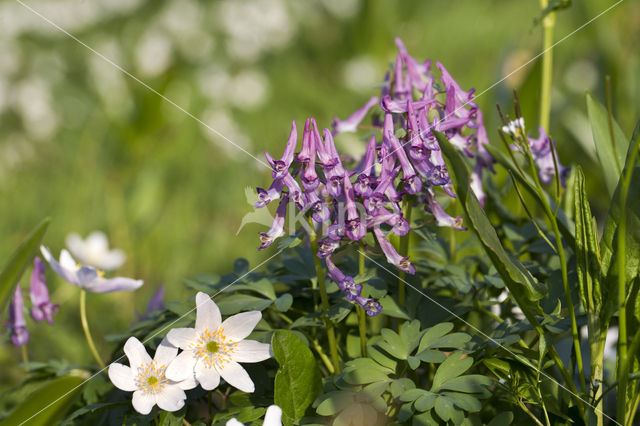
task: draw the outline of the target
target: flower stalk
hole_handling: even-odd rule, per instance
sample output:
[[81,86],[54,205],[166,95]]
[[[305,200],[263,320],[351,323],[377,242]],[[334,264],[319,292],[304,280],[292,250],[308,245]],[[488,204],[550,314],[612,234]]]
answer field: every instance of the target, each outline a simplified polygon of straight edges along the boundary
[[323,313],[332,363],[337,374],[341,372],[339,355],[338,354],[335,333],[335,329],[333,323],[328,315],[329,305],[328,297],[325,280],[325,272],[321,262],[321,258],[317,257],[318,251],[317,237],[315,232],[312,227],[309,235],[316,272],[317,281],[320,292],[321,301]]
[[[404,307],[405,303],[405,295],[406,291],[405,286],[405,279],[406,273],[402,270],[399,271],[398,290],[398,302],[401,307]],[[407,257],[408,255],[410,240],[410,232],[405,235],[400,237],[400,245],[399,249],[401,257]],[[411,224],[412,206],[412,202],[409,200],[405,200],[403,208],[404,216],[408,223]]]
[[81,322],[87,343],[94,358],[100,367],[104,370],[105,365],[98,352],[92,337],[89,327],[87,319],[86,310],[86,291],[83,289],[81,289],[80,298],[80,310]]
[[[549,129],[551,98],[552,68],[553,66],[553,37],[556,18],[556,11],[551,9],[542,20],[543,36],[543,50],[542,59],[541,82],[539,120],[540,126],[545,129]],[[549,0],[541,0],[540,2],[542,11],[545,11],[549,4]]]
[[[362,358],[367,356],[367,338],[366,315],[364,309],[360,306],[356,306],[356,310],[358,319],[358,325],[360,341],[361,354]],[[358,253],[359,269],[359,274],[362,278],[365,274],[365,266],[364,247],[364,243],[360,241]],[[362,291],[364,291],[364,284],[362,284]]]

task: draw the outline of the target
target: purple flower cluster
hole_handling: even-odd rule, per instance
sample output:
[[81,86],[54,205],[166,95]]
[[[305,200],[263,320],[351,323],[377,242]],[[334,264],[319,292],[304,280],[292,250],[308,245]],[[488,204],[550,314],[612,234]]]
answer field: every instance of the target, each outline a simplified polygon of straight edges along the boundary
[[[444,132],[454,146],[476,162],[471,187],[482,202],[485,197],[482,188],[482,170],[492,168],[493,160],[484,147],[488,142],[481,112],[473,101],[474,90],[463,91],[441,63],[434,64],[440,74],[439,79],[431,73],[431,61],[420,63],[410,56],[400,40],[396,40],[399,52],[392,72],[386,75],[380,97],[373,97],[362,107],[345,120],[333,119],[332,130],[324,128],[321,134],[315,119],[307,118],[302,135],[302,147],[296,156],[298,135],[295,120],[282,157],[276,160],[266,152],[274,180],[268,189],[257,188],[259,201],[254,206],[260,209],[275,200],[281,199],[270,231],[260,233],[260,250],[269,247],[275,239],[284,234],[284,226],[289,200],[303,214],[308,212],[315,227],[322,230],[318,256],[325,259],[330,276],[344,293],[347,299],[361,306],[372,316],[381,312],[380,303],[360,296],[362,287],[340,271],[331,260],[332,253],[344,242],[361,240],[371,230],[389,262],[406,273],[415,274],[415,267],[393,247],[381,225],[398,236],[407,235],[411,226],[402,214],[401,203],[418,201],[433,215],[438,226],[447,226],[463,230],[461,217],[450,217],[435,197],[438,186],[451,197],[455,197],[440,148],[432,130]],[[365,153],[360,162],[350,169],[345,167],[334,143],[334,136],[343,132],[356,132],[364,119],[377,104],[379,109],[372,119],[373,133],[367,143]]]
[[[45,280],[45,265],[37,256],[34,260],[34,266],[30,282],[30,297],[32,304],[31,316],[37,322],[45,320],[53,325],[53,316],[57,311],[59,305],[51,303],[47,286]],[[11,331],[11,338],[14,345],[20,346],[26,344],[29,339],[29,334],[26,328],[26,323],[23,312],[24,308],[24,304],[20,288],[17,285],[14,295],[9,307],[9,318],[8,327]]]
[[[542,182],[549,184],[555,174],[554,157],[552,150],[555,150],[555,143],[547,134],[543,127],[539,127],[539,137],[536,139],[531,137],[527,137],[533,158],[539,170],[539,175]],[[565,181],[570,171],[570,168],[562,166],[558,160],[556,166],[557,166],[562,186],[565,186]]]

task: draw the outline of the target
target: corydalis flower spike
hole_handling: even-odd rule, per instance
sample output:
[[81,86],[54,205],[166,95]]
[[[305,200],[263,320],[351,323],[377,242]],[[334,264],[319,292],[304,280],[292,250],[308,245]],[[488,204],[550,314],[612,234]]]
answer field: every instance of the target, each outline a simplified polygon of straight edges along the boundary
[[268,161],[273,168],[272,177],[275,179],[283,177],[287,172],[293,160],[297,141],[297,132],[295,120],[292,123],[291,133],[282,157],[280,160],[274,160],[268,152],[265,153]]
[[383,309],[380,303],[371,298],[366,298],[361,296],[357,296],[355,300],[356,304],[363,308],[368,316],[375,316],[381,313]]
[[29,334],[27,330],[23,312],[24,306],[22,295],[19,286],[16,285],[14,296],[9,306],[9,320],[8,327],[11,331],[11,339],[13,344],[17,346],[25,345],[29,339]]
[[41,261],[39,257],[34,257],[34,266],[30,282],[30,297],[32,305],[31,315],[34,320],[39,322],[45,319],[51,324],[53,324],[53,316],[58,310],[58,304],[54,305],[51,302],[49,298],[49,294],[45,279],[45,264]]
[[370,98],[364,106],[354,112],[353,114],[343,121],[341,121],[335,116],[332,124],[333,132],[333,136],[339,133],[352,132],[356,132],[358,129],[358,127],[369,111],[374,105],[378,103],[378,96],[373,96],[375,97]]
[[428,206],[431,212],[434,216],[436,220],[437,225],[443,227],[449,227],[466,232],[467,228],[462,226],[462,216],[452,217],[447,214],[439,203],[430,191],[427,191],[426,196]]
[[272,183],[268,190],[263,190],[265,189],[259,187],[257,188],[258,200],[254,205],[255,209],[261,208],[267,205],[272,201],[276,200],[280,198],[282,189],[284,185],[284,176],[283,178],[275,179]]
[[358,214],[357,207],[354,198],[354,193],[352,185],[349,179],[345,177],[344,182],[344,186],[347,215],[347,220],[345,226],[345,233],[348,238],[352,240],[360,240],[366,236],[366,226],[362,223]]
[[388,262],[393,264],[401,270],[412,275],[415,274],[416,270],[414,266],[409,262],[408,257],[404,257],[397,253],[397,252],[389,240],[384,236],[383,232],[379,229],[374,229],[374,233],[386,257]]
[[277,238],[284,234],[284,224],[286,215],[286,211],[289,199],[286,195],[281,201],[276,211],[276,215],[271,227],[268,232],[259,232],[261,244],[258,250],[263,250],[269,247],[273,242]]
[[306,164],[304,170],[301,175],[302,184],[306,191],[313,191],[318,187],[320,182],[317,175],[315,167],[316,157],[316,139],[312,134],[310,128],[310,119],[306,120],[303,136],[303,149],[297,158],[302,162]]

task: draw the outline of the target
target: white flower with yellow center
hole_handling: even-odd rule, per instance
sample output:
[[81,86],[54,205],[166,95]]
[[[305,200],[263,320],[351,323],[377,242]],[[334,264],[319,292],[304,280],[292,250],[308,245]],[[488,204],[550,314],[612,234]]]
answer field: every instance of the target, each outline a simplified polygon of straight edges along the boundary
[[[264,417],[263,426],[282,426],[282,422],[281,420],[282,414],[282,410],[276,405],[271,405],[267,410]],[[240,422],[235,418],[233,418],[227,422],[225,426],[244,426],[244,424]]]
[[100,269],[110,271],[117,269],[125,262],[126,257],[123,251],[119,249],[109,249],[109,244],[107,236],[102,231],[92,231],[84,240],[78,233],[71,233],[66,238],[66,243],[72,254],[84,264]]
[[165,338],[158,347],[153,360],[148,354],[141,342],[134,337],[130,337],[124,345],[124,351],[129,361],[130,367],[115,362],[109,366],[108,375],[113,384],[118,388],[125,391],[133,391],[132,404],[135,410],[142,414],[148,414],[156,404],[164,411],[176,411],[184,406],[186,397],[184,390],[193,388],[197,385],[193,379],[177,382],[168,379],[165,374],[167,365],[175,359],[179,349],[170,344]]
[[220,310],[207,294],[198,291],[196,298],[196,317],[195,328],[178,328],[170,330],[167,336],[169,342],[183,350],[167,368],[166,374],[169,379],[179,381],[194,378],[206,391],[218,387],[221,377],[230,385],[244,392],[251,392],[255,390],[254,384],[246,371],[239,363],[253,363],[262,361],[272,356],[270,345],[251,340],[244,340],[253,330],[263,315],[258,311],[244,312],[230,317],[222,322]]

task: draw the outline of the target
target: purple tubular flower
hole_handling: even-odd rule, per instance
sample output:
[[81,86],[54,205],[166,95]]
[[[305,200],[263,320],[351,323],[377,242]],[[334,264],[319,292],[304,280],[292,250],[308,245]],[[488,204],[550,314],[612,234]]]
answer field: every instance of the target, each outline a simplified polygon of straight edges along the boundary
[[286,195],[280,202],[276,211],[276,215],[271,227],[268,232],[259,232],[261,244],[258,250],[263,250],[269,247],[273,242],[277,238],[284,234],[284,224],[286,215],[286,211],[289,199]]
[[424,65],[418,64],[416,60],[409,55],[402,41],[398,38],[396,38],[395,43],[400,53],[399,54],[407,69],[407,74],[411,83],[411,85],[421,92],[427,91],[428,82],[424,79],[429,77],[428,73],[430,66],[430,61],[426,61]]
[[[305,161],[302,161],[306,164],[304,170],[301,175],[302,184],[306,191],[314,191],[318,186],[320,182],[317,175],[315,167],[316,155],[316,143],[315,139],[312,135],[309,126],[309,119],[307,119],[304,130],[303,139],[303,148]],[[301,152],[298,157],[299,159],[303,152]]]
[[284,185],[284,178],[280,178],[274,180],[268,190],[259,187],[257,188],[258,198],[258,202],[254,203],[254,208],[261,208],[269,204],[270,202],[280,198],[281,192]]
[[29,334],[26,328],[26,324],[23,311],[24,306],[21,292],[19,286],[16,285],[14,296],[9,306],[9,320],[8,327],[11,331],[11,339],[13,344],[17,346],[25,345],[29,339]]
[[407,102],[408,118],[408,132],[410,139],[410,145],[409,154],[411,158],[417,161],[421,161],[429,157],[429,151],[423,142],[423,137],[420,132],[420,129],[417,122],[416,115],[411,102]]
[[335,241],[339,241],[345,236],[345,232],[344,227],[343,225],[339,223],[334,223],[336,224],[333,224],[328,227],[327,234],[329,238]]
[[395,99],[402,100],[407,99],[411,94],[411,88],[406,85],[406,81],[403,77],[403,66],[401,54],[397,54],[394,70],[394,95]]
[[482,162],[482,167],[488,168],[492,173],[496,173],[493,167],[495,160],[487,150],[485,146],[489,144],[489,141],[486,130],[484,124],[482,111],[478,109],[476,113],[476,134],[477,144],[478,162]]
[[358,176],[358,180],[354,185],[354,189],[356,194],[363,197],[368,197],[373,193],[372,186],[377,180],[371,175],[375,159],[376,145],[375,135],[371,137],[371,138],[367,146],[361,172]]
[[406,191],[411,194],[415,194],[421,191],[422,185],[421,179],[417,178],[415,171],[410,162],[403,147],[395,136],[393,130],[393,120],[390,113],[386,113],[385,116],[383,134],[383,144],[385,137],[391,147],[391,151],[398,159],[403,171],[403,180],[405,183]]
[[331,238],[330,236],[319,241],[318,246],[318,250],[317,257],[321,258],[325,258],[330,255],[339,247],[340,243],[339,239],[337,240]]
[[295,121],[293,119],[290,136],[281,159],[275,161],[267,151],[265,154],[269,163],[273,167],[272,177],[275,179],[283,177],[287,172],[293,160],[297,141],[297,131]]
[[335,116],[332,124],[333,132],[333,136],[339,133],[352,132],[356,132],[359,125],[373,106],[378,103],[378,97],[374,96],[375,97],[370,98],[364,106],[354,112],[353,114],[343,121],[341,121]]
[[347,300],[353,301],[360,296],[362,289],[362,285],[356,285],[352,277],[346,275],[336,267],[331,260],[330,257],[326,257],[325,260],[327,265],[329,277],[337,284],[340,289],[346,296]]
[[306,193],[307,200],[307,204],[313,213],[312,212],[312,217],[314,221],[318,223],[325,222],[330,219],[331,213],[329,209],[323,201],[319,197],[315,191],[311,191]]
[[461,231],[465,231],[468,229],[462,226],[462,215],[455,217],[455,218],[448,215],[441,206],[430,191],[427,191],[426,196],[427,203],[429,208],[431,212],[434,216],[436,220],[437,225],[443,227],[450,227]]
[[53,315],[57,312],[59,305],[57,304],[53,305],[49,298],[49,294],[45,279],[45,265],[37,255],[34,259],[34,266],[30,282],[30,297],[32,304],[31,316],[35,321],[39,322],[45,319],[51,324],[53,325]]
[[326,179],[327,179],[326,188],[328,192],[331,196],[336,198],[339,197],[342,191],[342,181],[345,177],[345,172],[338,154],[335,145],[331,132],[327,129],[324,130],[325,141],[323,145],[318,133],[316,136],[316,142],[317,150],[322,162]]
[[165,289],[164,285],[161,285],[152,296],[149,300],[146,308],[145,317],[147,318],[155,311],[160,311],[164,310],[164,303]]
[[[382,109],[387,113],[407,113],[407,103],[402,100],[396,100],[392,98],[388,95],[387,95],[382,98],[380,105]],[[417,101],[413,101],[412,103],[415,109],[425,108],[434,103],[438,101],[435,100],[421,100]]]
[[473,96],[475,89],[473,89],[468,92],[462,90],[459,85],[440,62],[436,62],[436,67],[442,72],[441,79],[447,93],[447,97],[445,111],[447,117],[453,116],[470,118],[470,111],[463,107],[468,106],[473,110],[478,109],[478,105],[472,102]]
[[423,142],[428,150],[433,151],[439,151],[440,148],[431,130],[433,126],[429,123],[428,118],[427,109],[425,108],[418,111],[418,123],[421,135]]
[[415,274],[416,270],[414,266],[409,262],[408,257],[403,257],[399,254],[397,252],[389,240],[384,236],[383,232],[379,229],[374,229],[373,231],[386,257],[388,262],[393,264],[401,270],[412,275]]
[[471,174],[470,186],[473,192],[483,208],[486,197],[483,187],[482,177],[483,165],[479,158],[475,165]]
[[382,312],[382,305],[378,302],[371,298],[367,298],[360,296],[355,297],[355,301],[359,306],[363,308],[368,316],[376,316]]
[[[546,184],[550,183],[555,173],[553,154],[552,150],[555,150],[555,142],[547,135],[545,130],[543,127],[539,127],[539,136],[537,139],[528,137],[532,155],[535,162],[539,169],[539,175],[541,180]],[[562,166],[558,160],[557,166],[560,176],[560,180],[563,187],[565,186],[565,181],[570,169]]]
[[386,223],[392,226],[392,232],[397,235],[402,236],[406,235],[410,231],[410,226],[408,222],[401,214],[390,212],[387,210],[382,208],[371,214],[367,219],[367,228],[372,228],[384,223]]
[[287,172],[282,179],[285,186],[286,185],[289,191],[289,196],[294,202],[299,210],[305,209],[306,204],[305,199],[299,185],[291,175]]
[[354,199],[354,193],[352,185],[349,178],[344,178],[344,184],[345,198],[347,213],[347,220],[345,226],[345,233],[348,238],[352,240],[359,240],[365,237],[367,231],[365,225],[361,222]]

